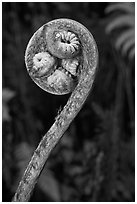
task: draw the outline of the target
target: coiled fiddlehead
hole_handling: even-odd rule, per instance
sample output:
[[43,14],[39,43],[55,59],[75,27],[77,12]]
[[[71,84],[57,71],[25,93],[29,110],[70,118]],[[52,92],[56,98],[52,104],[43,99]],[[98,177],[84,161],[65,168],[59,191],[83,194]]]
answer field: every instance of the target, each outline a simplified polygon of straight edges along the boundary
[[39,176],[51,151],[55,146],[70,124],[82,107],[89,93],[93,83],[98,62],[98,53],[96,44],[94,39],[92,35],[84,26],[77,22],[69,19],[58,19],[48,23],[44,25],[34,34],[29,43],[26,50],[25,56],[25,60],[28,72],[35,83],[43,89],[51,93],[59,95],[68,93],[72,92],[71,96],[61,112],[56,118],[55,122],[46,134],[45,134],[34,153],[30,162],[24,174],[13,199],[13,201],[28,201]]

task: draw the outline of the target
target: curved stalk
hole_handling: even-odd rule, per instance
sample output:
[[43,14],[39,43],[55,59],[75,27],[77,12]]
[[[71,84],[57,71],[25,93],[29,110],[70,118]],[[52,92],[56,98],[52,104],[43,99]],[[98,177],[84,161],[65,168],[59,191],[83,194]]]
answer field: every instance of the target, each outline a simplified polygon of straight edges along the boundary
[[82,107],[91,89],[93,83],[98,62],[98,53],[96,44],[93,37],[89,31],[83,26],[77,22],[67,19],[59,19],[52,22],[54,23],[58,23],[66,25],[67,23],[71,27],[78,27],[79,33],[77,33],[81,40],[82,48],[83,63],[81,72],[78,83],[67,102],[60,114],[56,118],[54,123],[47,133],[43,137],[34,153],[28,166],[20,182],[17,190],[13,199],[14,202],[18,202],[29,201],[29,200],[39,176],[51,152],[69,126],[72,121],[76,116]]

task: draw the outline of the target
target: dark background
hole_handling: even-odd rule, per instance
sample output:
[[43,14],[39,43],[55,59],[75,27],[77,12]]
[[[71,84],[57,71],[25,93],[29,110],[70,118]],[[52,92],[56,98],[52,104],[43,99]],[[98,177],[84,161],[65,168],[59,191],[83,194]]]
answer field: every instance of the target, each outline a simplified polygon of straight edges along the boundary
[[[134,136],[134,53],[134,3],[120,3],[119,5],[106,3],[62,3],[34,3],[30,2],[26,3],[15,3],[3,3],[2,25],[3,29],[2,41],[3,87],[3,163],[3,201],[11,201],[25,168],[41,138],[45,134],[52,124],[60,108],[63,107],[68,99],[68,95],[60,96],[55,96],[45,92],[34,83],[29,76],[26,70],[24,62],[24,54],[28,41],[37,29],[49,21],[60,17],[73,19],[81,23],[89,29],[93,35],[97,43],[99,51],[99,66],[92,91],[80,112],[70,126],[52,153],[41,176],[32,196],[31,201],[87,201],[94,202],[130,201],[134,201],[134,159],[135,155]],[[124,34],[131,31],[133,35]],[[121,20],[124,15],[126,16],[125,20]]]

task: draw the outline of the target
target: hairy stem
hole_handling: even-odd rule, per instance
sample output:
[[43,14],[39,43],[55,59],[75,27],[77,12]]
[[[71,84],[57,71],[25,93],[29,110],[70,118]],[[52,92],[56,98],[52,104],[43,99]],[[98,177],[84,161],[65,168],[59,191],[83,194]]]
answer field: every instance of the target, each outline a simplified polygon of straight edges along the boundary
[[98,54],[96,44],[93,38],[87,29],[82,34],[86,35],[86,39],[84,43],[83,44],[83,56],[84,54],[83,70],[80,77],[78,84],[72,93],[67,103],[64,107],[60,114],[56,117],[56,119],[54,123],[47,133],[44,136],[40,142],[36,150],[35,150],[30,162],[20,182],[17,190],[13,199],[14,202],[18,202],[29,201],[29,200],[39,176],[52,150],[58,142],[59,140],[63,135],[72,121],[78,113],[82,107],[91,89],[94,80],[95,72],[97,66],[98,60]]

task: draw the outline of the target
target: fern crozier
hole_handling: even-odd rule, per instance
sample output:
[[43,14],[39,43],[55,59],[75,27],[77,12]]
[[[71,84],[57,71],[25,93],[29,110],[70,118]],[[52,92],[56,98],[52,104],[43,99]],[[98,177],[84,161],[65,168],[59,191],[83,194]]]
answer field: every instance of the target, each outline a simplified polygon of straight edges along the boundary
[[[91,33],[81,24],[75,21],[68,19],[58,19],[48,23],[43,26],[34,34],[29,43],[26,50],[25,59],[27,69],[29,74],[35,83],[43,89],[51,93],[60,95],[72,92],[71,95],[63,109],[55,119],[54,123],[46,134],[45,134],[34,153],[28,166],[19,184],[18,188],[14,197],[13,201],[28,201],[40,174],[51,152],[69,126],[72,121],[76,116],[82,107],[92,87],[95,76],[95,72],[98,64],[98,52],[97,48],[96,43]],[[38,68],[39,63],[34,57],[39,57],[39,53],[49,53],[45,55],[51,56],[49,62],[42,58],[42,65],[46,74],[45,76],[35,75],[35,72]],[[34,64],[37,64],[35,69]],[[51,72],[49,73],[49,69]]]

